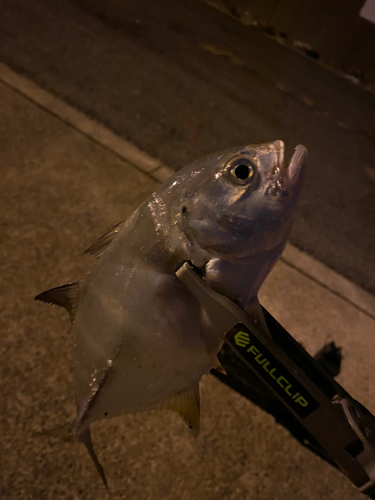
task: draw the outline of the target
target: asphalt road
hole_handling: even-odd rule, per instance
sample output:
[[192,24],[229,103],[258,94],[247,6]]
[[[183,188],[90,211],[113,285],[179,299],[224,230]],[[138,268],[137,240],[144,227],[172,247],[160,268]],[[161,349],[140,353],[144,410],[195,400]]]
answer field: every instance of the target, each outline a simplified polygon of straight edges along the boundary
[[200,2],[168,0],[150,1],[90,0],[2,0],[0,22],[0,60],[110,128],[175,169],[207,153],[236,145],[281,139],[286,142],[289,155],[296,144],[303,143],[309,148],[309,168],[291,239],[294,244],[370,291],[375,292],[375,230],[375,98],[350,82],[332,73],[309,59],[278,44],[258,31],[244,26]]

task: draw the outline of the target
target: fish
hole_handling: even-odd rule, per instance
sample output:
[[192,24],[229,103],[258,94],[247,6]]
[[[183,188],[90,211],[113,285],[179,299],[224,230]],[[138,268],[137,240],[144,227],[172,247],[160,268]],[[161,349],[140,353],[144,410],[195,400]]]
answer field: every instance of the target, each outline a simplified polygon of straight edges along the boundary
[[64,307],[69,312],[72,323],[74,374],[77,416],[69,428],[70,434],[84,443],[105,485],[107,480],[93,447],[90,428],[94,422],[123,414],[165,409],[178,412],[196,435],[199,431],[200,411],[199,380],[219,365],[218,354],[225,339],[215,330],[209,316],[192,293],[176,276],[176,272],[186,261],[198,269],[206,282],[215,290],[237,303],[267,331],[267,327],[258,299],[258,289],[282,253],[292,226],[292,216],[299,197],[303,178],[306,148],[300,144],[296,147],[288,166],[284,163],[285,147],[281,139],[267,143],[244,146],[209,155],[179,170],[137,208],[127,220],[118,224],[85,251],[98,257],[97,263],[85,278],[41,293],[35,299]]

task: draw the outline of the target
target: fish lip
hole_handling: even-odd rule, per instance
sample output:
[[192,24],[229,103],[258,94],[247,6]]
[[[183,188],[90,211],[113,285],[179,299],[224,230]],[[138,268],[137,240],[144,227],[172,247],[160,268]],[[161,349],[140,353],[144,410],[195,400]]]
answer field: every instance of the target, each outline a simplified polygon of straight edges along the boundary
[[295,149],[287,169],[288,176],[290,180],[294,182],[299,177],[298,175],[300,172],[305,159],[307,154],[307,150],[305,146],[301,145],[297,145]]
[[301,172],[304,159],[307,153],[307,149],[302,145],[297,145],[287,168],[284,161],[285,155],[285,147],[284,142],[280,140],[277,140],[272,143],[275,156],[275,164],[270,183],[267,189],[267,193],[280,200],[286,200],[291,191],[295,188],[302,178]]
[[300,171],[307,153],[306,147],[300,144],[296,146],[293,154],[288,166],[285,166],[285,143],[281,140],[277,140],[273,143],[276,150],[277,159],[274,174],[278,174],[286,172],[290,180],[294,180],[296,176]]

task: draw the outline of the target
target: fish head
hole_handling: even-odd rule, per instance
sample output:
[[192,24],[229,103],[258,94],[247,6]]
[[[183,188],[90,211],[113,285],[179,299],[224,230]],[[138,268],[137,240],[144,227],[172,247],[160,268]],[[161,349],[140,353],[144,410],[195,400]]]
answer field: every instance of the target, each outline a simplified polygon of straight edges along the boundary
[[180,225],[183,232],[192,245],[215,255],[235,258],[248,256],[270,250],[285,243],[291,228],[292,221],[291,216],[299,196],[303,173],[303,162],[307,149],[301,145],[297,146],[287,168],[284,162],[284,143],[280,140],[257,145],[250,145],[209,156],[193,166],[194,179],[181,202],[180,211]]

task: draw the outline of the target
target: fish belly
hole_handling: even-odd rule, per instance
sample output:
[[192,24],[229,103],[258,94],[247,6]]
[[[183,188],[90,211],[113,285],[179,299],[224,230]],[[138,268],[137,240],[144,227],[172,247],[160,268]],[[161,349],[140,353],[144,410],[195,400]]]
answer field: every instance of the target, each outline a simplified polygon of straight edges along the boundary
[[173,275],[160,272],[142,258],[131,270],[122,265],[112,266],[104,272],[99,271],[87,290],[78,310],[74,329],[75,345],[74,354],[78,412],[87,425],[96,420],[122,414],[154,409],[162,402],[170,399],[183,390],[196,385],[202,376],[214,366],[216,355],[220,347],[220,341],[214,346],[208,345],[200,305],[185,286]]

